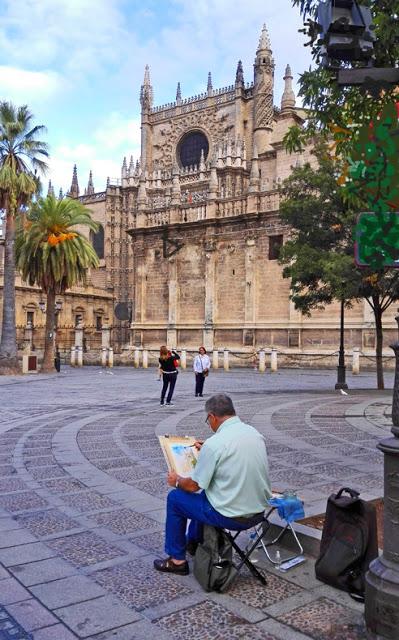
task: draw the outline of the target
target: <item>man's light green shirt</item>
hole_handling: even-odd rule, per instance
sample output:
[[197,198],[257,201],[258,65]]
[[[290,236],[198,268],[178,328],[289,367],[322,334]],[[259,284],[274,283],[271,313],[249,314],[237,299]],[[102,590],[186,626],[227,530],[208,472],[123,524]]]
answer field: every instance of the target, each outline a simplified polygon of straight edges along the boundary
[[266,508],[268,499],[271,495],[266,447],[263,436],[253,427],[242,422],[238,417],[234,416],[222,423],[214,435],[207,439],[200,451],[197,464],[191,477],[204,490],[209,501],[214,508],[223,515],[230,517],[244,516],[261,512]]

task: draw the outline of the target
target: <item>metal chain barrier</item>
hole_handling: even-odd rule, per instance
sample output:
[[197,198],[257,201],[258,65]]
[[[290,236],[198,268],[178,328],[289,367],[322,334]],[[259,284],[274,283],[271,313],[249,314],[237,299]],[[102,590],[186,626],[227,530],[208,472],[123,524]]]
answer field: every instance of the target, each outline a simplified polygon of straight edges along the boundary
[[[365,358],[374,362],[375,364],[376,359],[376,355],[370,356],[365,354],[361,351],[360,350],[360,355]],[[381,359],[386,360],[390,360],[395,359],[395,356],[393,355],[391,356],[381,356]]]

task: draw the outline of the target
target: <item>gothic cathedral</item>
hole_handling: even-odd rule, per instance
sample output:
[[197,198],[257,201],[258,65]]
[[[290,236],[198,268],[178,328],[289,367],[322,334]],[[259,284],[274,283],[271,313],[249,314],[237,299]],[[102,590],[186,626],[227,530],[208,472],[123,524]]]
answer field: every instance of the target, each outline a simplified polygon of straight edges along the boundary
[[[154,107],[150,73],[147,66],[140,94],[141,110],[141,157],[137,162],[124,160],[119,181],[108,181],[106,192],[95,194],[91,177],[82,200],[93,210],[95,219],[103,224],[104,253],[100,268],[93,276],[93,285],[112,292],[115,302],[122,302],[130,311],[129,323],[113,319],[114,337],[122,346],[156,348],[161,344],[195,350],[201,343],[208,349],[227,349],[242,352],[274,346],[282,350],[333,349],[338,343],[339,314],[334,304],[327,312],[315,312],[310,319],[296,311],[289,299],[290,283],[282,277],[282,270],[277,260],[280,247],[291,231],[279,220],[279,185],[290,173],[293,167],[310,159],[310,153],[289,156],[281,142],[290,125],[304,122],[305,112],[296,105],[290,66],[286,66],[284,91],[278,108],[274,102],[274,61],[268,32],[264,25],[256,52],[253,81],[245,83],[242,62],[238,62],[234,84],[220,89],[214,88],[209,74],[206,92],[184,99],[178,83],[175,102]],[[358,304],[347,315],[349,346],[370,346],[363,342],[371,321],[364,304]],[[78,196],[76,174],[69,194]]]

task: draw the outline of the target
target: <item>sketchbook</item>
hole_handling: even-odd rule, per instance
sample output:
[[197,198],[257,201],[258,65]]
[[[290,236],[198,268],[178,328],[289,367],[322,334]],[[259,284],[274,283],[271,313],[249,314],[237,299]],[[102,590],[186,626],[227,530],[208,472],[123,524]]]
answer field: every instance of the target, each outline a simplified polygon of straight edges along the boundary
[[163,453],[168,466],[168,470],[176,472],[180,477],[190,477],[197,462],[198,455],[198,451],[194,445],[196,441],[195,437],[170,435],[165,435],[163,436],[158,436]]

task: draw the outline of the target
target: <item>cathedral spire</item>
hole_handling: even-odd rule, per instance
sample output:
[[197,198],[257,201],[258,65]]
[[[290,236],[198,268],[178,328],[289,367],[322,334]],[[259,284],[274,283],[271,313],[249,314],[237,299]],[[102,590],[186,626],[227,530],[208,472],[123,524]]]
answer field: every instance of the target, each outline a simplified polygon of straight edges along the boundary
[[291,69],[289,64],[287,65],[284,78],[285,83],[285,87],[281,102],[281,111],[288,110],[295,108],[295,103],[296,99],[295,94],[292,87],[292,82],[293,78]]
[[235,83],[236,87],[243,86],[244,86],[244,77],[242,61],[240,60],[239,59],[237,66]]
[[90,170],[89,174],[89,178],[87,187],[86,191],[86,195],[90,195],[94,194],[95,190],[94,187],[92,174],[92,170]]
[[127,178],[128,176],[128,172],[126,156],[125,156],[123,160],[123,162],[121,170],[121,175],[122,179]]
[[270,37],[265,23],[263,26],[260,37],[257,52],[260,51],[271,51],[271,46]]
[[182,99],[181,88],[180,82],[179,81],[177,85],[176,98],[176,103],[179,104],[180,104]]
[[54,189],[52,185],[51,179],[50,178],[48,185],[48,190],[47,194],[48,198],[50,196],[55,197],[55,194]]
[[61,188],[60,187],[58,199],[61,200],[64,198],[63,189]]
[[271,132],[273,127],[274,111],[274,72],[275,66],[272,53],[269,35],[265,25],[264,25],[261,34],[254,64],[254,88],[253,93],[254,97],[253,106],[254,111],[253,116],[253,121],[254,141],[260,153],[271,149],[270,142]]
[[213,91],[212,79],[211,72],[208,72],[207,90],[208,95],[211,95]]
[[69,193],[69,197],[74,198],[78,198],[79,196],[79,187],[77,173],[77,167],[75,163],[73,170],[73,174],[71,186]]
[[146,64],[145,68],[143,84],[141,85],[140,100],[142,111],[148,111],[151,109],[153,101],[153,90],[150,79],[150,75],[149,66]]

